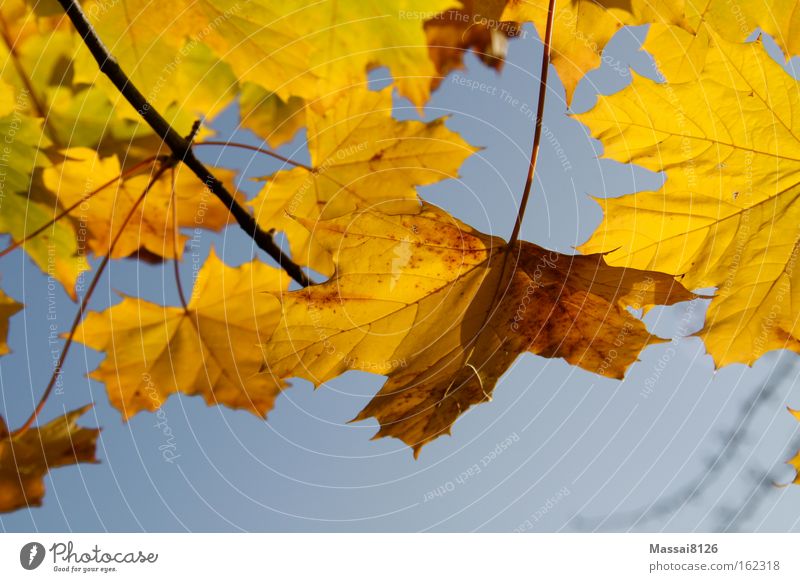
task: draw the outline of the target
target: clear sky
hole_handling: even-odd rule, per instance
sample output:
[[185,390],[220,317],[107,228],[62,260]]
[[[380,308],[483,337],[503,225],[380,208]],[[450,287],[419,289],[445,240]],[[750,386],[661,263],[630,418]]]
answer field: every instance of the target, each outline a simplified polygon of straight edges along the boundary
[[[45,418],[94,400],[96,405],[82,423],[104,427],[98,450],[100,464],[57,469],[48,478],[44,507],[0,516],[3,531],[515,531],[716,531],[800,531],[800,487],[774,488],[772,481],[787,483],[793,475],[784,463],[798,446],[798,424],[785,410],[786,405],[800,406],[798,357],[784,352],[769,353],[752,368],[734,365],[715,372],[698,339],[680,339],[703,325],[705,301],[650,311],[645,319],[650,329],[671,341],[647,349],[623,382],[605,379],[562,362],[525,354],[500,381],[493,402],[474,407],[456,423],[452,434],[425,447],[417,461],[399,440],[371,440],[375,421],[346,424],[381,386],[384,378],[352,371],[314,392],[308,382],[298,380],[280,396],[266,423],[245,412],[206,406],[200,398],[172,396],[162,408],[179,456],[174,463],[165,462],[159,449],[166,441],[155,414],[141,413],[125,424],[109,403],[103,386],[84,377],[103,357],[77,345],[65,366],[63,392],[47,403]],[[508,237],[524,181],[532,136],[541,46],[530,28],[527,37],[512,41],[506,69],[499,76],[469,56],[466,69],[447,78],[426,109],[427,118],[450,115],[447,125],[484,149],[464,163],[460,178],[422,189],[420,195],[481,230]],[[596,159],[602,148],[567,113],[559,80],[551,74],[539,168],[522,238],[565,253],[585,240],[601,220],[600,209],[588,196],[612,196],[657,187],[663,177],[641,169]],[[12,427],[24,421],[52,371],[48,344],[48,281],[19,251],[2,260],[3,289],[29,307],[12,319],[10,338],[13,354],[0,359],[0,412]],[[581,82],[572,110],[590,109],[596,92],[616,92],[630,81],[629,65],[652,77],[652,64],[638,46],[647,29],[622,30],[606,50],[607,64]],[[119,301],[118,290],[162,303],[178,304],[170,263],[158,267],[126,260],[112,264],[91,304],[97,310]],[[212,243],[229,265],[241,264],[257,253],[250,240],[235,227],[202,239],[204,254]],[[257,189],[248,179],[280,169],[273,159],[230,151],[219,159],[204,150],[205,160],[243,169],[242,189],[253,195]],[[54,292],[59,330],[66,331],[76,308],[57,287]],[[280,150],[295,159],[308,159],[303,134]],[[231,110],[215,123],[223,136],[232,134],[237,114]],[[395,100],[397,118],[418,116],[405,100]],[[234,140],[257,143],[252,135],[239,131]],[[376,87],[384,83],[385,69],[372,74]],[[185,284],[191,283],[191,264],[182,265]],[[483,90],[469,88],[473,81],[487,83]]]

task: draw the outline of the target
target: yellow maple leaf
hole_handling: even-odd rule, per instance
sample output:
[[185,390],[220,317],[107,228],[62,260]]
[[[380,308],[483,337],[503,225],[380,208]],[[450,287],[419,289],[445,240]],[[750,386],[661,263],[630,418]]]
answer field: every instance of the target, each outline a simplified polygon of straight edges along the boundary
[[[652,2],[648,0],[566,0],[557,3],[554,18],[551,61],[565,87],[567,106],[571,101],[577,84],[587,72],[601,66],[603,49],[617,31],[624,26],[658,22],[680,25],[684,19],[681,10],[683,3],[679,0]],[[509,0],[501,19],[502,21],[533,22],[540,37],[544,38],[549,0]]]
[[794,266],[798,249],[797,227],[800,209],[796,202],[798,191],[800,122],[794,113],[800,106],[799,84],[768,56],[760,41],[748,44],[730,43],[712,35],[714,47],[697,81],[665,85],[636,76],[632,85],[615,95],[601,98],[595,109],[578,116],[604,144],[606,156],[619,161],[636,163],[654,171],[666,171],[666,182],[660,190],[601,200],[606,219],[581,250],[585,252],[609,251],[608,263],[679,274],[689,289],[717,287],[700,334],[717,366],[738,362],[751,364],[766,351],[783,348],[800,351],[796,309],[800,286]]
[[666,79],[672,82],[684,82],[697,78],[705,65],[706,56],[713,43],[710,32],[732,42],[742,42],[757,29],[771,35],[787,57],[800,54],[800,5],[797,0],[745,0],[737,3],[726,0],[685,0],[682,8],[683,16],[678,23],[656,21],[651,26],[643,48],[654,56],[657,66]]
[[[115,155],[104,158],[88,148],[74,148],[64,152],[64,162],[44,169],[43,180],[49,191],[56,192],[63,207],[77,206],[70,214],[88,235],[88,244],[92,251],[100,256],[106,255],[117,231],[152,178],[152,171],[132,176],[108,186],[87,200],[80,202],[90,192],[120,176],[123,169]],[[167,258],[181,258],[187,236],[179,233],[177,243],[178,257],[174,256],[174,233],[171,200],[172,194],[172,173],[168,170],[159,178],[135,211],[112,253],[112,258],[128,257],[143,249],[156,256]],[[194,174],[183,165],[177,165],[174,170],[176,174],[175,186],[178,226],[219,231],[231,221],[225,206],[199,182]],[[231,186],[235,172],[215,169],[215,174],[233,190]]]
[[[59,210],[54,200],[48,200],[49,194],[34,181],[34,173],[50,163],[47,157],[38,149],[49,145],[47,137],[43,136],[41,121],[19,112],[13,111],[0,119],[0,134],[7,137],[0,159],[5,171],[0,193],[4,194],[0,208],[0,233],[9,235],[14,242],[22,241],[28,234],[53,221]],[[71,297],[75,299],[75,286],[82,272],[88,270],[89,264],[81,254],[73,225],[66,221],[60,221],[52,224],[40,235],[25,242],[25,251],[43,272],[61,283]]]
[[27,507],[41,505],[45,492],[44,477],[53,468],[79,463],[96,463],[96,442],[101,429],[81,427],[77,425],[77,419],[92,406],[85,406],[57,418],[42,426],[32,428],[17,436],[10,436],[2,417],[0,417],[0,512],[8,512]]
[[23,305],[17,302],[0,290],[0,355],[4,355],[10,352],[7,342],[9,327],[9,318],[23,308]]
[[354,420],[376,417],[382,426],[377,435],[400,438],[418,453],[422,446],[447,432],[457,417],[471,406],[489,399],[498,379],[521,353],[528,351],[547,357],[558,357],[599,374],[619,378],[647,344],[657,341],[627,309],[651,303],[669,304],[690,299],[692,295],[665,274],[606,266],[601,255],[566,256],[523,241],[510,250],[503,278],[505,242],[472,229],[437,207],[425,204],[418,213],[388,215],[372,209],[325,221],[302,221],[320,243],[334,255],[336,274],[329,282],[283,295],[283,318],[264,347],[266,367],[275,377],[301,377],[319,385],[349,370],[361,370],[389,376],[385,386]]
[[244,83],[239,94],[240,125],[252,131],[267,142],[271,147],[276,148],[289,141],[305,123],[305,103],[300,97],[290,97],[285,101],[273,93],[254,83]]
[[426,123],[418,121],[398,121],[392,118],[391,88],[378,92],[357,89],[325,113],[320,115],[309,109],[307,113],[308,143],[312,165],[308,168],[299,167],[273,175],[257,197],[250,202],[261,225],[286,232],[295,262],[309,266],[324,274],[331,274],[333,267],[329,253],[316,243],[310,232],[291,218],[295,216],[309,219],[337,217],[363,207],[380,205],[382,210],[413,211],[419,206],[415,186],[427,185],[456,175],[463,160],[477,150],[446,127],[442,118]]
[[398,92],[420,108],[429,99],[431,81],[438,74],[429,56],[426,37],[423,26],[426,19],[458,4],[452,0],[364,0],[360,2],[342,2],[327,0],[310,6],[302,0],[288,1],[289,9],[304,8],[304,38],[310,43],[309,62],[310,69],[319,79],[313,95],[303,95],[309,102],[319,98],[325,99],[341,90],[364,83],[364,71],[375,66],[387,66],[393,75]]
[[260,372],[263,360],[259,346],[273,329],[279,317],[278,301],[264,292],[280,292],[288,287],[288,277],[282,272],[256,260],[236,268],[226,266],[212,251],[198,276],[188,308],[160,306],[137,298],[125,297],[121,303],[102,312],[90,312],[75,333],[75,340],[93,349],[106,352],[106,358],[89,377],[105,383],[111,403],[126,420],[142,410],[156,411],[172,393],[201,395],[209,405],[223,405],[265,416],[285,383]]

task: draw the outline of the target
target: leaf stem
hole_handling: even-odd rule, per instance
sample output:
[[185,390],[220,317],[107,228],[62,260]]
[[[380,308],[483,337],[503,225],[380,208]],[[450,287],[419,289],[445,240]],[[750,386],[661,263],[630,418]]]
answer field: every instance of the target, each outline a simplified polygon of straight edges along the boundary
[[193,146],[209,146],[232,147],[249,150],[267,155],[285,163],[308,170],[313,173],[313,168],[305,164],[296,161],[268,149],[238,142],[214,140],[205,140],[207,141],[193,143]]
[[176,181],[177,177],[173,167],[171,170],[171,188],[170,203],[172,212],[173,232],[173,267],[176,286],[181,304],[185,311],[188,311],[188,306],[184,292],[180,276],[178,242],[180,234],[178,219],[176,187]]
[[514,227],[508,245],[509,249],[517,242],[525,212],[529,199],[536,167],[542,132],[544,109],[550,60],[553,28],[556,0],[549,0],[547,21],[543,46],[536,117],[533,143],[526,181]]
[[301,163],[272,151],[261,147],[236,142],[226,141],[217,141],[212,140],[202,142],[194,143],[193,146],[197,146],[212,145],[224,147],[234,147],[253,151],[267,155],[296,167],[304,169],[316,176],[321,176],[329,180],[340,188],[357,196],[347,185],[341,183],[329,175],[329,173],[322,171],[318,168]]
[[131,219],[151,188],[166,170],[174,165],[175,160],[170,159],[157,169],[139,197],[135,202],[121,224],[87,289],[72,324],[65,343],[47,386],[33,412],[23,425],[12,433],[12,437],[18,436],[25,433],[35,422],[49,397],[59,377],[67,355],[72,344],[78,326],[82,320],[89,302],[104,271],[110,260],[113,250]]
[[[478,339],[494,316],[501,304],[502,298],[509,290],[513,277],[505,277],[508,270],[513,275],[516,263],[512,265],[510,259],[511,252],[518,239],[525,211],[529,198],[537,160],[541,136],[544,107],[550,58],[552,34],[556,0],[549,0],[548,15],[543,47],[535,130],[527,177],[520,205],[512,234],[502,254],[499,273],[492,300],[487,309],[481,326],[470,341],[471,348],[463,366],[470,368],[483,390],[483,381],[480,375],[480,361],[478,365],[472,363]],[[446,392],[440,403],[450,394],[450,386]],[[492,397],[484,390],[484,395],[488,401]],[[519,261],[519,248],[517,257]],[[505,282],[506,288],[502,289]],[[460,389],[464,384],[455,389]],[[485,354],[479,356],[484,358]]]
[[100,68],[142,118],[170,149],[175,158],[186,165],[227,208],[240,226],[254,241],[258,247],[268,253],[300,286],[307,286],[312,283],[301,267],[289,259],[276,243],[270,233],[261,229],[257,222],[247,209],[238,203],[234,197],[225,187],[194,154],[191,140],[179,134],[153,106],[129,78],[96,33],[77,0],[58,0]]

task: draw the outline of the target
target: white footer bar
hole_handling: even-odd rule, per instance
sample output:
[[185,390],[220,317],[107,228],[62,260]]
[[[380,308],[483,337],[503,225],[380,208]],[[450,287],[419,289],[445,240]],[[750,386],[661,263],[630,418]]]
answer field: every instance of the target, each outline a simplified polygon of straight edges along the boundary
[[253,580],[302,580],[408,582],[418,580],[498,581],[599,579],[619,581],[718,580],[800,580],[799,534],[636,534],[0,534],[0,580],[98,579],[119,581],[164,580],[174,576],[196,575],[202,580]]

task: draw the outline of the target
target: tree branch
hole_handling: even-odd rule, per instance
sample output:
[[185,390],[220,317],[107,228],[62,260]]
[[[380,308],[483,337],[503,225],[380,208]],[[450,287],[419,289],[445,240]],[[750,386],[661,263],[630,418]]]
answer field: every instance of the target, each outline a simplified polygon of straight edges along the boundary
[[82,9],[76,0],[58,0],[99,66],[100,71],[104,73],[139,114],[170,149],[174,157],[185,164],[228,209],[242,229],[253,239],[257,246],[269,254],[296,282],[305,287],[312,283],[300,266],[290,260],[276,244],[271,234],[261,229],[252,215],[236,201],[234,197],[194,154],[191,141],[180,135],[152,105],[132,82],[95,32]]

